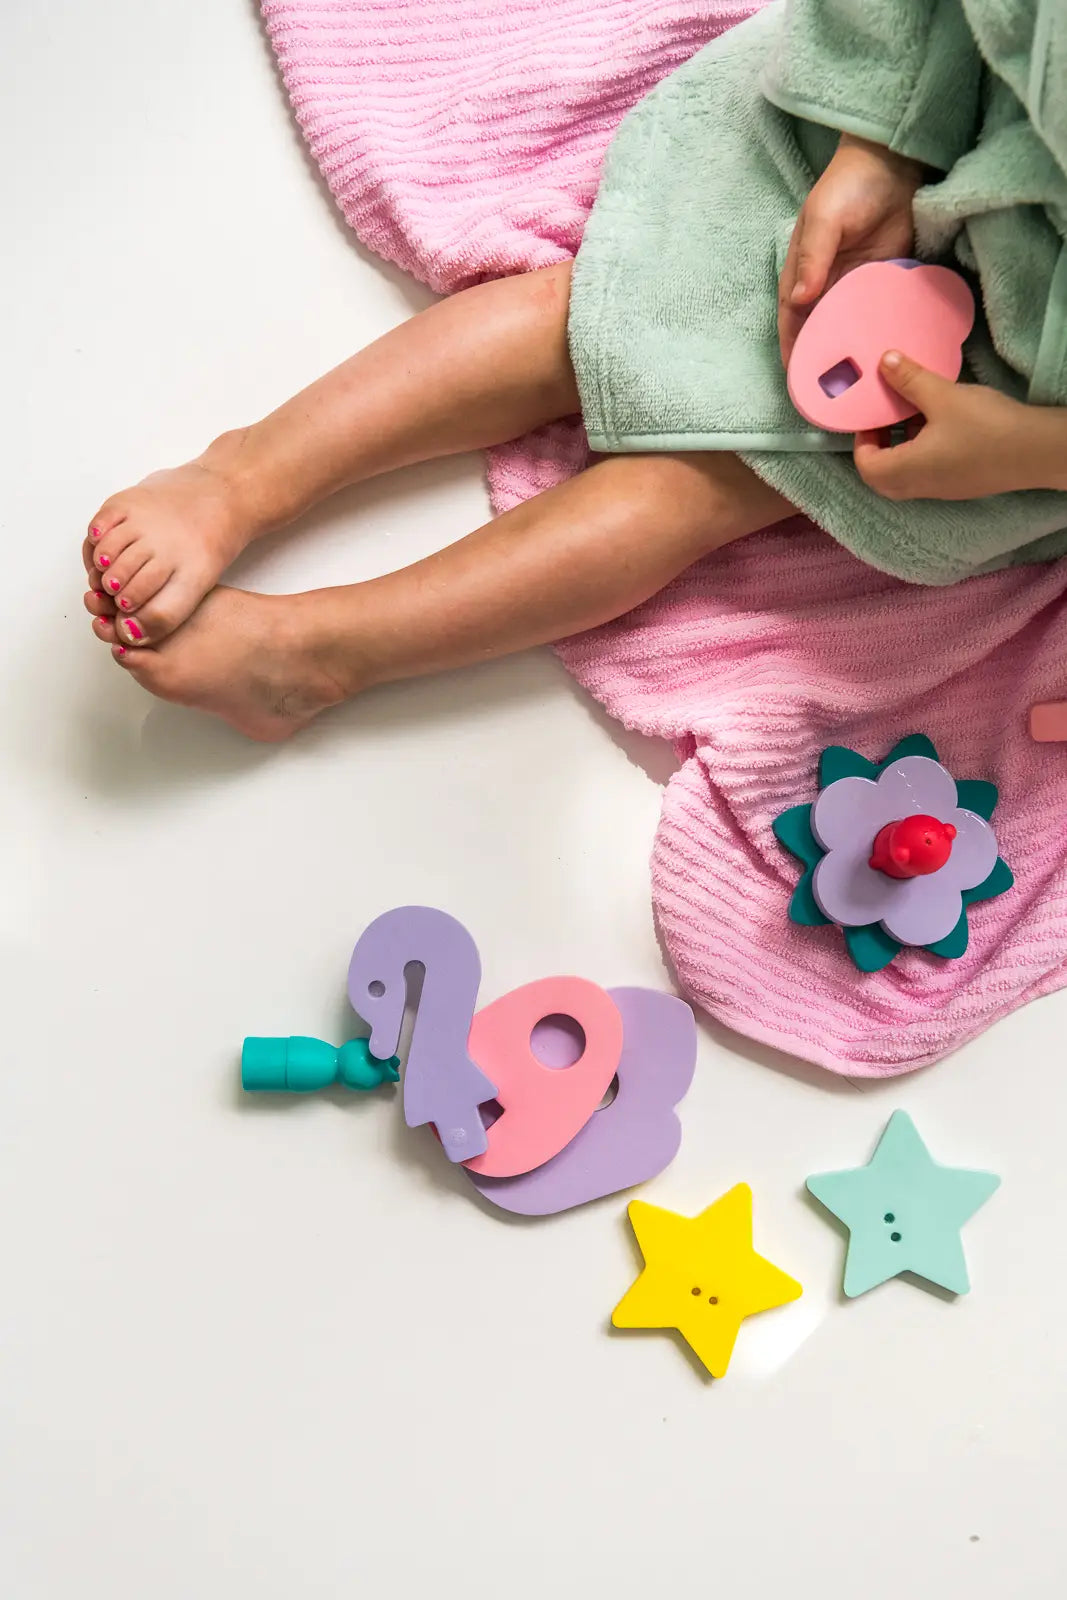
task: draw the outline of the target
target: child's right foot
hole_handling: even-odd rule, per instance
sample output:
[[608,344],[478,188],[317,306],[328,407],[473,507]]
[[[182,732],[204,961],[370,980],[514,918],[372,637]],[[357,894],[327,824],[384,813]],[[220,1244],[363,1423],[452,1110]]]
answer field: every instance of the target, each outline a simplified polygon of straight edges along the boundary
[[315,715],[357,691],[361,683],[358,663],[350,643],[338,651],[331,629],[322,627],[323,601],[330,616],[330,591],[291,596],[260,595],[219,586],[206,598],[190,621],[160,647],[133,651],[116,644],[113,656],[142,686],[161,698],[214,713],[248,736],[262,742],[278,742],[307,725]]
[[135,646],[158,643],[189,618],[226,569],[259,531],[241,502],[232,465],[240,444],[240,436],[226,436],[196,461],[151,475],[138,485],[109,498],[93,518],[82,552],[93,595],[86,595],[86,608],[96,615],[114,613],[115,629],[124,644]]

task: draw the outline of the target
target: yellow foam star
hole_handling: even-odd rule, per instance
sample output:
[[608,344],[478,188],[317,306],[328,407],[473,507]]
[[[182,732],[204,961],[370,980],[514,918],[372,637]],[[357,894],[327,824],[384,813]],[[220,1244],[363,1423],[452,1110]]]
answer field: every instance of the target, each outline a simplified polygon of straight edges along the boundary
[[617,1328],[676,1329],[715,1378],[726,1374],[741,1323],[747,1317],[797,1299],[803,1292],[800,1284],[752,1250],[752,1195],[748,1184],[737,1185],[692,1219],[639,1200],[632,1201],[627,1211],[645,1261],[644,1270],[613,1312],[612,1321]]

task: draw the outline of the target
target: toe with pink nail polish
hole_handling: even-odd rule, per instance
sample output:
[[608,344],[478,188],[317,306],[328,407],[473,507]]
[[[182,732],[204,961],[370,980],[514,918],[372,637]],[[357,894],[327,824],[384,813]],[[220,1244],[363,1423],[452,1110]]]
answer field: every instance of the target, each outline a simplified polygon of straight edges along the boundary
[[111,563],[111,558],[105,554],[101,554],[97,558],[98,565],[102,568],[106,569]]
[[135,641],[139,641],[143,639],[144,635],[143,631],[137,623],[131,619],[126,619],[123,625],[129,637]]
[[108,579],[108,586],[113,592],[117,592],[121,586],[120,581],[114,578]]
[[122,597],[119,601],[119,605],[124,609],[128,610],[131,606],[131,601],[126,597]]

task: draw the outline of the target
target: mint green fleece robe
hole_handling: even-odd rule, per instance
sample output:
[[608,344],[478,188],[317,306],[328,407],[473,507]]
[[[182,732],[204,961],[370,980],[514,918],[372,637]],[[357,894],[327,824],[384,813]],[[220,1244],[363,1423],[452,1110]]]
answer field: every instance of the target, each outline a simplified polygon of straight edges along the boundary
[[716,41],[667,79],[630,114],[614,140],[575,268],[570,319],[571,348],[591,444],[597,452],[732,450],[812,519],[870,564],[910,581],[937,585],[1007,564],[1049,559],[1067,552],[1067,494],[1033,490],[961,502],[886,501],[864,486],[851,461],[851,438],[812,430],[789,403],[776,337],[777,282],[798,209],[845,130],[885,144],[934,170],[915,202],[918,255],[962,268],[980,290],[981,311],[966,349],[965,376],[1034,403],[1067,405],[1067,0],[790,0],[769,7]]

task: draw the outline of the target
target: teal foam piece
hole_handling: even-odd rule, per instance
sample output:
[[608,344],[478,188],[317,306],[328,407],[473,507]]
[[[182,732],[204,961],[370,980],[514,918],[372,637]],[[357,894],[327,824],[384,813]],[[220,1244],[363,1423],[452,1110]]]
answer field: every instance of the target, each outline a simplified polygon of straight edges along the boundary
[[783,846],[804,863],[806,869],[792,895],[789,910],[790,919],[801,926],[820,926],[828,924],[829,920],[819,908],[815,900],[812,887],[813,869],[824,853],[812,834],[810,823],[811,804],[802,804],[791,808],[774,819],[772,826],[775,835]]
[[789,912],[790,919],[797,925],[815,927],[828,925],[830,920],[820,909],[815,899],[813,887],[813,869],[809,868],[805,872],[793,893],[790,901]]
[[964,779],[956,781],[958,805],[962,808],[970,811],[990,821],[999,799],[999,792],[996,785],[985,780]]
[[876,923],[862,926],[851,926],[842,928],[847,949],[856,966],[865,973],[873,973],[883,970],[901,952],[902,946],[886,932],[880,925]]
[[922,947],[931,953],[946,959],[957,959],[965,953],[969,943],[969,925],[965,906],[953,931],[939,942]]
[[775,818],[772,824],[773,832],[783,846],[809,867],[814,866],[822,856],[824,852],[815,839],[811,829],[810,820],[812,805],[808,803],[792,807]]
[[992,1173],[943,1166],[933,1160],[909,1115],[897,1110],[889,1120],[870,1162],[865,1167],[810,1176],[805,1182],[810,1193],[848,1228],[849,1238],[842,1290],[847,1297],[855,1297],[907,1271],[955,1294],[967,1293],[970,1283],[961,1238],[961,1228],[998,1187],[1001,1179]]
[[849,748],[841,746],[829,746],[822,752],[819,762],[818,786],[821,791],[831,783],[848,776],[859,776],[873,781],[879,775],[880,767]]
[[336,1083],[357,1091],[367,1091],[399,1079],[399,1058],[380,1061],[371,1055],[367,1040],[362,1038],[349,1041],[338,1049],[324,1041],[302,1035],[289,1038],[248,1037],[244,1040],[241,1059],[242,1089],[251,1092],[312,1092]]
[[1014,886],[1014,875],[1003,858],[998,858],[992,871],[983,883],[970,890],[963,891],[962,897],[965,908],[971,904],[994,898],[1006,892]]
[[873,781],[894,762],[908,756],[925,756],[935,760],[940,760],[936,748],[926,735],[916,733],[905,737],[897,743],[883,762],[876,764],[847,746],[829,746],[822,753],[819,764],[819,790],[843,777],[858,776]]
[[882,763],[878,767],[879,773],[895,762],[909,756],[922,756],[940,762],[940,757],[935,746],[928,736],[920,733],[915,733],[905,737],[896,744]]

